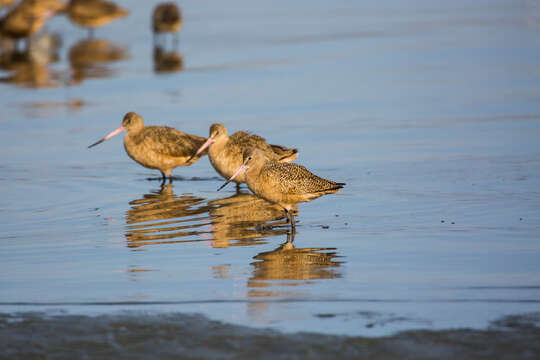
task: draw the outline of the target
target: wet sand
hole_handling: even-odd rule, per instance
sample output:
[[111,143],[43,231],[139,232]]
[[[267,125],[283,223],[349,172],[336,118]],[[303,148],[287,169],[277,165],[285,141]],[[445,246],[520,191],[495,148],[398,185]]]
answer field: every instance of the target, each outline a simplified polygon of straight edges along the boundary
[[288,358],[326,359],[330,357],[342,359],[357,359],[362,358],[385,359],[536,359],[540,354],[540,346],[537,340],[540,335],[540,314],[536,313],[523,317],[506,317],[495,322],[486,330],[459,329],[442,331],[405,331],[388,337],[374,338],[321,335],[310,331],[288,335],[268,329],[262,330],[210,321],[201,315],[130,313],[124,313],[112,316],[104,315],[93,317],[69,315],[45,315],[38,313],[0,314],[0,345],[3,354],[11,359],[62,358],[104,358],[127,359],[151,358],[216,359],[247,359],[256,356],[263,359]]

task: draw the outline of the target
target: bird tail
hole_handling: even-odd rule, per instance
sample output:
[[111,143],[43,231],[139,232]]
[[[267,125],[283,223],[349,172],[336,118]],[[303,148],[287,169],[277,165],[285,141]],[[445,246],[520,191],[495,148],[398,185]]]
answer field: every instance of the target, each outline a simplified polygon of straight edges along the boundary
[[274,152],[275,154],[279,156],[278,161],[279,162],[290,162],[297,158],[298,154],[298,150],[294,148],[288,148],[283,146],[270,144],[270,146]]

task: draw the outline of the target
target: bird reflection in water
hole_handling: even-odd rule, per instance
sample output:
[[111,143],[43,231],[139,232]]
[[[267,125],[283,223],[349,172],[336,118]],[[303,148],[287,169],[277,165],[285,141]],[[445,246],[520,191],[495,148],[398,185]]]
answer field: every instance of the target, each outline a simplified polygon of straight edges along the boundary
[[155,45],[153,51],[154,70],[156,73],[160,73],[177,72],[182,71],[184,67],[183,56],[178,52],[174,49],[169,51],[167,51],[159,45]]
[[131,207],[126,213],[127,230],[125,236],[127,240],[127,246],[131,248],[137,248],[145,245],[181,243],[200,241],[208,241],[211,237],[208,233],[210,220],[208,216],[209,206],[205,204],[206,199],[186,194],[178,196],[173,193],[173,184],[165,184],[159,189],[130,202]]
[[338,256],[335,248],[296,248],[293,244],[295,232],[287,233],[287,241],[274,250],[260,253],[253,258],[257,261],[250,264],[254,267],[252,276],[248,281],[248,288],[250,288],[248,296],[257,298],[264,297],[282,295],[280,292],[268,290],[273,286],[296,286],[309,284],[311,280],[340,278],[341,274],[338,270],[342,262],[335,260],[341,256]]
[[113,43],[105,39],[101,39],[88,38],[79,41],[70,48],[68,55],[71,69],[71,84],[80,84],[84,79],[93,78],[103,78],[113,76],[115,71],[108,66],[110,63],[120,61],[128,58],[128,54],[124,48]]
[[61,40],[59,36],[46,33],[35,37],[30,42],[26,49],[22,51],[14,47],[10,47],[6,46],[0,53],[0,69],[7,71],[8,75],[0,79],[1,82],[13,84],[24,87],[35,88],[59,87],[61,83],[61,73],[49,69],[49,64],[59,61],[59,50],[61,46]]
[[223,248],[233,246],[240,246],[260,244],[262,239],[269,236],[283,235],[287,232],[287,228],[279,228],[279,225],[285,225],[286,221],[274,222],[286,219],[282,210],[278,205],[272,204],[262,199],[251,194],[239,192],[232,196],[216,200],[209,202],[210,207],[210,214],[213,219],[213,237],[212,246],[218,248]]

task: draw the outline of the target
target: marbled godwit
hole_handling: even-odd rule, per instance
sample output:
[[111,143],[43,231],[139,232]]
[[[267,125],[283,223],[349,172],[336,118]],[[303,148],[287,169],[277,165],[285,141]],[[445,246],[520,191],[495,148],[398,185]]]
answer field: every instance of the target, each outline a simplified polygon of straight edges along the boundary
[[[156,6],[153,12],[152,19],[152,28],[154,35],[154,42],[156,42],[156,38],[159,34],[164,33],[177,33],[181,29],[182,25],[182,15],[180,10],[176,4],[172,2],[167,2],[165,3],[161,3]],[[176,39],[177,42],[177,36]]]
[[[210,126],[209,137],[203,145],[197,151],[196,155],[204,151],[209,147],[208,154],[211,163],[214,168],[220,175],[226,179],[230,179],[235,172],[243,163],[243,152],[250,148],[258,148],[270,160],[280,162],[289,162],[293,160],[297,157],[298,150],[276,145],[267,144],[265,139],[259,136],[247,133],[243,131],[237,131],[229,137],[227,129],[223,124],[214,124]],[[233,179],[238,184],[246,182],[244,174],[240,174]]]
[[30,37],[40,30],[44,23],[57,12],[65,8],[66,4],[58,0],[23,0],[6,14],[0,21],[0,32],[3,36],[11,38],[16,40]]
[[293,205],[297,203],[310,201],[325,194],[335,193],[346,184],[344,183],[339,183],[316,176],[304,167],[300,165],[292,163],[281,163],[267,159],[262,151],[256,148],[251,148],[244,151],[243,156],[243,163],[231,177],[218,190],[220,190],[238,176],[245,172],[246,183],[251,191],[256,195],[270,202],[278,204],[283,207],[290,222],[292,230],[295,231],[295,225],[294,216],[292,210]]
[[71,0],[67,8],[68,17],[73,22],[78,25],[89,29],[89,35],[91,35],[93,28],[100,27],[106,25],[114,20],[121,18],[128,15],[129,11],[112,2],[104,0]]
[[187,166],[198,160],[198,156],[205,155],[203,154],[193,156],[196,150],[204,143],[205,138],[194,135],[188,134],[172,128],[164,126],[145,126],[142,117],[134,112],[129,112],[124,117],[121,126],[100,140],[87,147],[89,148],[93,147],[125,130],[128,131],[124,138],[124,147],[127,153],[134,161],[147,168],[160,170],[163,183],[167,176],[171,182],[172,180],[171,174],[173,169],[179,166]]
[[12,5],[15,1],[16,0],[0,0],[0,8],[8,7],[8,6]]

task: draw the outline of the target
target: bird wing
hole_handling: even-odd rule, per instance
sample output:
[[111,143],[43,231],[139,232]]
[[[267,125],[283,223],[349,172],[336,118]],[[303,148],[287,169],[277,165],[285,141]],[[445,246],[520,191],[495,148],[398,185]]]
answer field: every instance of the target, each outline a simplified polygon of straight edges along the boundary
[[84,18],[92,18],[109,14],[116,12],[119,6],[114,3],[106,1],[73,1],[70,6],[70,11],[72,15]]
[[147,126],[139,133],[135,142],[143,141],[152,143],[152,149],[160,154],[173,157],[189,157],[196,153],[199,147],[205,142],[205,138],[182,132],[176,129],[164,126]]
[[295,163],[283,163],[271,161],[267,161],[261,171],[266,182],[271,183],[283,194],[298,194],[321,193],[342,188],[341,184],[320,177],[312,173],[303,166]]
[[241,148],[242,150],[252,148],[250,147],[255,147],[261,150],[266,153],[272,150],[269,144],[267,144],[265,138],[254,134],[250,134],[246,132],[242,131],[238,131],[231,135],[229,141],[234,144]]

